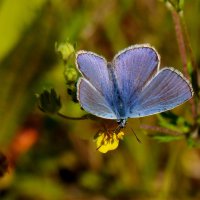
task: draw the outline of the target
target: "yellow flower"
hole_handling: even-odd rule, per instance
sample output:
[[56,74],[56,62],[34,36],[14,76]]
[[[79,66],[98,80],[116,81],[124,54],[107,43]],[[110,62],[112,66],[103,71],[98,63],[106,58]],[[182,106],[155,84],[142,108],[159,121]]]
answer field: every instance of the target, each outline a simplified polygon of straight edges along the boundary
[[107,153],[108,151],[113,150],[117,148],[119,144],[119,140],[122,139],[123,139],[124,134],[125,133],[121,131],[118,133],[111,132],[113,133],[108,132],[104,131],[106,132],[100,132],[97,137],[96,140],[96,144],[97,150],[101,152],[102,153]]

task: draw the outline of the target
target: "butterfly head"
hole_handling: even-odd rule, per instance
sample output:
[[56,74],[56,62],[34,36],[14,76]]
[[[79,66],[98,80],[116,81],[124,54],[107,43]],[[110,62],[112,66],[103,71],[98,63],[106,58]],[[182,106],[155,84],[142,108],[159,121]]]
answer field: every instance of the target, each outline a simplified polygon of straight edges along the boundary
[[118,124],[120,129],[125,127],[127,123],[127,119],[121,119],[117,121]]

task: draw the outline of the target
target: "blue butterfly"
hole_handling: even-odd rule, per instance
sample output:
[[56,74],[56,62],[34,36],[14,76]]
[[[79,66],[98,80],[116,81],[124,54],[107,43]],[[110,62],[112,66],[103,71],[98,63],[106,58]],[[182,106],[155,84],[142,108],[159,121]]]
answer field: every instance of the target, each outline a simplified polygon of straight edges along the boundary
[[119,52],[111,62],[107,62],[104,58],[92,52],[86,51],[79,51],[76,55],[76,65],[83,77],[79,78],[77,94],[78,99],[82,107],[88,112],[99,117],[109,119],[116,119],[120,127],[124,127],[128,118],[137,118],[151,115],[172,109],[190,99],[193,95],[193,90],[191,85],[187,79],[178,71],[170,67],[166,67],[160,70],[159,71],[160,57],[154,48],[147,44],[131,46]]

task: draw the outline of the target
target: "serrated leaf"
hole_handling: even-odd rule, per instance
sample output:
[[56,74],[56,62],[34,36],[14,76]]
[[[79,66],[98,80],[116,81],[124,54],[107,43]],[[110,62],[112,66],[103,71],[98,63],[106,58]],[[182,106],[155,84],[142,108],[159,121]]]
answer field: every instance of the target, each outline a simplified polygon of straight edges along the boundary
[[45,90],[40,94],[37,95],[39,108],[44,112],[55,114],[56,113],[60,110],[61,106],[61,103],[60,96],[57,95],[56,91],[52,88],[50,91],[46,90]]

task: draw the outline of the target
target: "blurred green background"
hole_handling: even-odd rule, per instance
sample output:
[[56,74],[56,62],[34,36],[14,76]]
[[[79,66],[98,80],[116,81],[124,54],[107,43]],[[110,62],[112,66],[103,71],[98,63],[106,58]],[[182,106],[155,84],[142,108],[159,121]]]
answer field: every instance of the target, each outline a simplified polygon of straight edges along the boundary
[[[163,2],[155,0],[18,0],[0,0],[0,7],[0,143],[0,199],[5,200],[124,200],[139,200],[160,199],[179,200],[200,199],[200,149],[189,147],[184,139],[166,143],[162,143],[147,136],[149,131],[140,128],[142,124],[157,125],[158,116],[152,116],[140,119],[129,120],[128,125],[133,128],[143,144],[138,143],[130,129],[125,130],[126,135],[117,150],[102,154],[97,151],[93,138],[96,132],[102,127],[98,121],[87,120],[77,121],[64,120],[57,117],[44,114],[38,109],[35,94],[52,87],[60,94],[63,106],[61,112],[74,117],[84,115],[84,111],[80,109],[80,105],[73,102],[68,94],[64,76],[64,66],[62,60],[55,51],[55,44],[69,40],[77,43],[77,50],[82,49],[92,51],[105,56],[109,61],[121,49],[134,44],[149,43],[157,49],[161,56],[161,66],[172,66],[183,72],[182,65],[177,43],[174,25],[171,13]],[[200,21],[200,0],[189,1],[185,0],[184,13],[196,62],[200,65]],[[192,113],[188,102],[172,111],[183,118],[189,123],[193,123]]]

